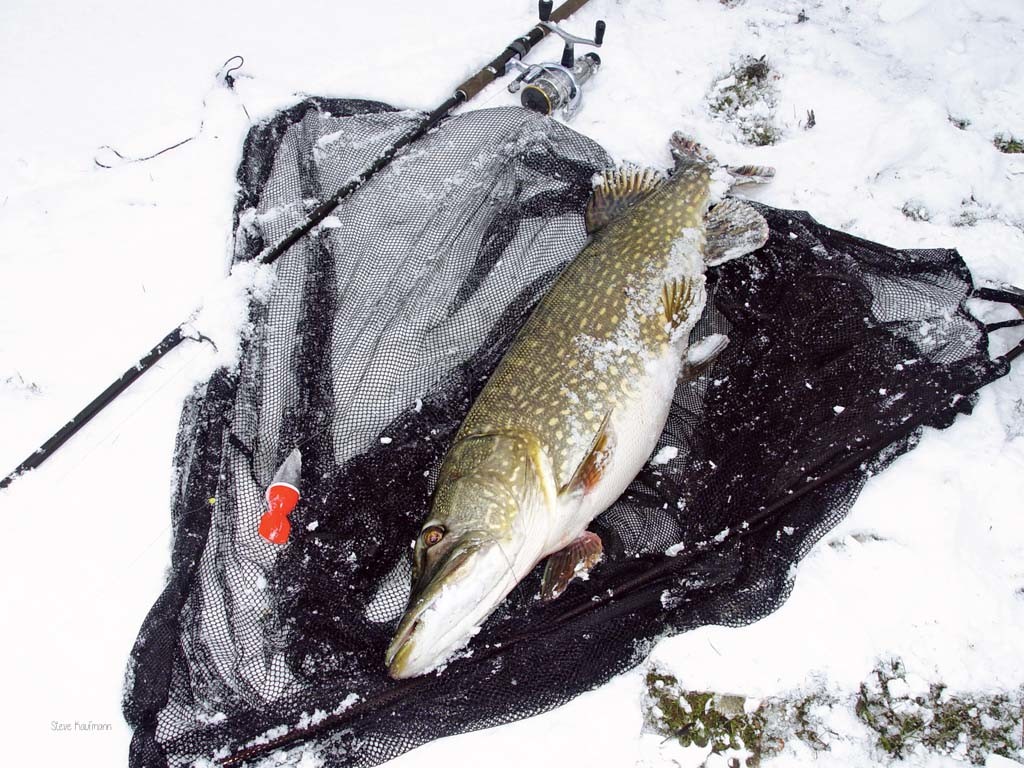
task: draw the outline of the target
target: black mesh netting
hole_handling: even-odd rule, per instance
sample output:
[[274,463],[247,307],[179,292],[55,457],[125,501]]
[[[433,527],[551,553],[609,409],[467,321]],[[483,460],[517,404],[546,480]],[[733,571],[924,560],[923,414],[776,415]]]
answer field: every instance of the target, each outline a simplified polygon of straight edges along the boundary
[[[726,330],[732,343],[710,371],[680,389],[660,445],[679,448],[675,460],[645,469],[621,499],[591,526],[605,542],[606,561],[549,606],[537,601],[539,573],[525,580],[486,623],[469,651],[440,674],[395,683],[386,677],[383,654],[408,595],[409,545],[427,509],[435,469],[470,404],[539,296],[585,242],[582,214],[593,174],[611,162],[600,146],[555,122],[519,109],[474,111],[447,120],[372,180],[274,265],[276,283],[251,303],[251,324],[238,370],[218,372],[186,405],[178,439],[172,564],[167,586],[144,623],[132,655],[124,712],[134,731],[131,766],[257,762],[277,750],[311,750],[329,766],[374,766],[433,738],[508,722],[550,709],[642,661],[658,637],[707,624],[743,625],[775,611],[791,590],[795,563],[847,512],[867,478],[911,446],[921,425],[944,426],[972,404],[971,393],[1007,368],[987,358],[985,330],[961,308],[972,287],[969,272],[953,250],[897,251],[823,228],[806,214],[761,207],[773,232],[765,248],[710,275],[710,303],[694,336]],[[422,117],[365,101],[309,100],[253,129],[245,147],[236,217],[236,261],[252,260]],[[291,541],[281,548],[256,535],[265,489],[281,461],[297,445],[303,450],[302,501],[293,516]]]

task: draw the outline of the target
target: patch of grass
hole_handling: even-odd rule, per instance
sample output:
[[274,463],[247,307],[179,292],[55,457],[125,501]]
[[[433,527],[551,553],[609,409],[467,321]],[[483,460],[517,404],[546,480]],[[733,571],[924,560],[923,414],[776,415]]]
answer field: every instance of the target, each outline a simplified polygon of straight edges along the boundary
[[948,118],[951,123],[957,128],[961,130],[966,130],[971,124],[971,120],[964,118],[960,118],[949,115]]
[[823,707],[831,708],[837,701],[827,696],[823,693],[812,694],[789,703],[790,719],[795,724],[794,735],[817,752],[829,750],[830,737],[836,735],[824,725],[818,714],[818,710]]
[[0,382],[0,386],[23,392],[33,396],[40,395],[42,391],[39,385],[34,382],[25,380],[20,373],[15,373],[14,375],[3,378]]
[[1005,136],[1001,134],[994,137],[993,142],[994,146],[1002,153],[1015,154],[1024,153],[1024,141],[1020,140],[1013,136]]
[[763,55],[759,58],[744,56],[735,63],[727,74],[713,85],[707,97],[709,110],[711,114],[732,124],[737,128],[741,140],[751,145],[762,146],[776,143],[782,135],[775,123],[775,111],[777,103],[777,91],[773,82],[779,78]]
[[787,741],[795,737],[817,752],[828,751],[830,739],[836,735],[823,723],[820,713],[822,707],[829,708],[837,701],[820,691],[789,699],[782,698],[751,702],[744,697],[708,691],[684,690],[673,676],[651,670],[646,677],[647,697],[645,709],[645,723],[647,728],[677,742],[684,747],[696,746],[725,757],[730,765],[756,768],[764,760],[781,752]]
[[990,753],[1019,760],[1024,754],[1021,744],[1023,687],[1019,695],[995,694],[951,695],[941,683],[928,686],[926,692],[912,690],[901,661],[895,660],[878,666],[856,695],[838,698],[819,688],[753,702],[741,696],[685,689],[674,676],[652,669],[646,675],[645,728],[685,747],[700,747],[736,768],[756,768],[764,761],[781,753],[787,743],[799,742],[816,753],[828,752],[836,739],[853,737],[850,732],[842,736],[829,728],[830,717],[836,709],[852,712],[868,727],[876,746],[893,762],[923,750],[982,766]]
[[932,216],[926,207],[918,201],[911,200],[906,202],[902,208],[902,214],[911,220],[920,222],[929,221]]
[[951,222],[955,227],[971,227],[976,225],[979,221],[990,220],[996,218],[996,214],[992,211],[990,207],[979,202],[972,193],[970,197],[962,200],[960,212]]
[[765,723],[759,709],[749,714],[745,711],[745,698],[709,692],[682,690],[674,677],[653,671],[647,674],[646,682],[649,702],[645,714],[647,727],[669,739],[676,739],[684,748],[692,745],[709,748],[712,753],[745,752],[744,765],[751,767],[760,765],[763,748],[762,739]]
[[[1008,438],[1012,439],[1018,437],[1024,436],[1024,398],[1015,400],[1013,408],[1012,417],[1006,427]],[[1024,596],[1024,586],[1016,591],[1017,595]],[[1024,317],[1024,309],[1020,309],[1020,314]]]
[[894,759],[904,758],[921,746],[931,751],[983,766],[987,755],[992,753],[1011,758],[1020,757],[1019,733],[1022,713],[1021,702],[1003,694],[953,696],[940,684],[932,684],[926,694],[912,694],[906,683],[906,672],[900,660],[894,660],[875,669],[874,678],[861,684],[855,708],[856,715],[876,734],[876,745]]

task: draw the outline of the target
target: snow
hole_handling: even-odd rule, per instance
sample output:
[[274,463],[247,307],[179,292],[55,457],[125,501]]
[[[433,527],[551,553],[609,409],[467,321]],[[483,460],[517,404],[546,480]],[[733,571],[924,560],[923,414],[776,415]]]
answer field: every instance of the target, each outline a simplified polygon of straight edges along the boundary
[[663,446],[651,459],[651,465],[663,465],[674,459],[678,456],[679,449],[674,446]]
[[[219,364],[231,361],[245,323],[237,309],[249,291],[265,289],[273,273],[228,272],[235,170],[248,120],[294,102],[298,93],[363,97],[426,110],[535,21],[534,2],[440,0],[430,6],[400,0],[341,6],[316,0],[289,14],[265,0],[237,8],[184,0],[170,14],[147,3],[65,4],[57,16],[48,7],[13,1],[0,6],[0,155],[0,268],[6,290],[0,308],[0,471],[13,467],[180,321],[216,342],[184,342],[45,465],[0,493],[7,545],[0,567],[5,732],[4,765],[124,765],[131,735],[119,712],[125,662],[142,620],[160,591],[169,561],[171,459],[182,399]],[[1024,155],[1000,155],[990,143],[996,134],[1024,135],[1024,5],[997,0],[867,0],[858,3],[751,0],[732,8],[713,0],[592,0],[568,28],[588,33],[597,17],[609,22],[601,67],[573,124],[622,160],[667,167],[667,137],[677,128],[698,137],[724,162],[775,166],[774,183],[743,193],[777,206],[806,209],[826,225],[898,247],[956,247],[979,280],[1024,283]],[[880,658],[901,657],[912,680],[942,681],[955,691],[1011,690],[1024,681],[1024,529],[1018,516],[1024,487],[1024,374],[1016,371],[983,391],[975,412],[944,432],[928,431],[919,447],[870,482],[848,518],[800,564],[792,597],[777,613],[745,629],[708,627],[660,642],[650,659],[689,687],[764,696],[819,686],[844,695],[854,691]],[[504,727],[436,741],[394,761],[396,768],[464,762],[465,754],[487,753],[490,768],[565,760],[597,766],[699,764],[701,755],[675,752],[642,729],[640,669],[547,714]],[[706,96],[740,57],[766,55],[773,69],[779,143],[766,147],[739,146],[734,127],[706,111]],[[849,766],[876,765],[853,715],[832,715],[832,761]],[[145,162],[96,167],[100,146],[143,157],[192,136],[194,140]],[[237,52],[247,57],[232,91],[214,82],[222,63]],[[469,108],[515,103],[500,84],[487,88]],[[549,39],[529,60],[557,60],[561,44]],[[995,333],[992,352],[1004,352],[1020,335],[1012,330]],[[793,751],[779,760],[794,766],[815,765],[814,753]],[[110,723],[111,729],[57,730],[53,723]],[[909,765],[950,766],[950,760],[911,755]],[[989,323],[1012,316],[978,303]],[[804,130],[809,109],[817,124]]]

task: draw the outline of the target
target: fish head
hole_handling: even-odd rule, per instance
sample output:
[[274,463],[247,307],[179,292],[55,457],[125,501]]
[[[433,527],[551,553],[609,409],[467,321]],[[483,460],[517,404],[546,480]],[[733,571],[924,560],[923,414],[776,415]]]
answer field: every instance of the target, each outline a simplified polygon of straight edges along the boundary
[[428,520],[423,524],[414,544],[412,583],[409,603],[385,656],[390,676],[399,679],[424,674],[438,668],[471,639],[480,625],[534,565],[547,530],[543,527],[540,490],[529,485],[531,473],[524,472],[521,457],[514,461],[446,462],[438,482]]

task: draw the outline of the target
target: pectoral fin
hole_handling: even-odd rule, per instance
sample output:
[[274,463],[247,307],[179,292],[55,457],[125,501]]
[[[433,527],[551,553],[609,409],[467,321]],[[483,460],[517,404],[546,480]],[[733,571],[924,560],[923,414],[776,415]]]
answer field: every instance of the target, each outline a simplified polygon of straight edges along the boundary
[[594,233],[651,193],[664,182],[664,178],[660,172],[652,169],[633,166],[628,166],[623,168],[607,171],[601,184],[595,187],[585,213],[585,222],[588,233]]
[[599,483],[614,446],[614,436],[610,428],[610,410],[603,420],[590,449],[575,471],[570,479],[560,490],[560,495],[586,495]]
[[708,266],[716,266],[732,259],[751,253],[764,245],[769,238],[769,228],[765,218],[751,206],[733,198],[726,198],[716,205],[706,217],[706,238],[705,261]]
[[600,538],[594,533],[586,531],[566,547],[550,556],[547,560],[542,580],[541,599],[545,601],[554,600],[562,594],[574,578],[585,578],[591,569],[602,559],[603,545]]

